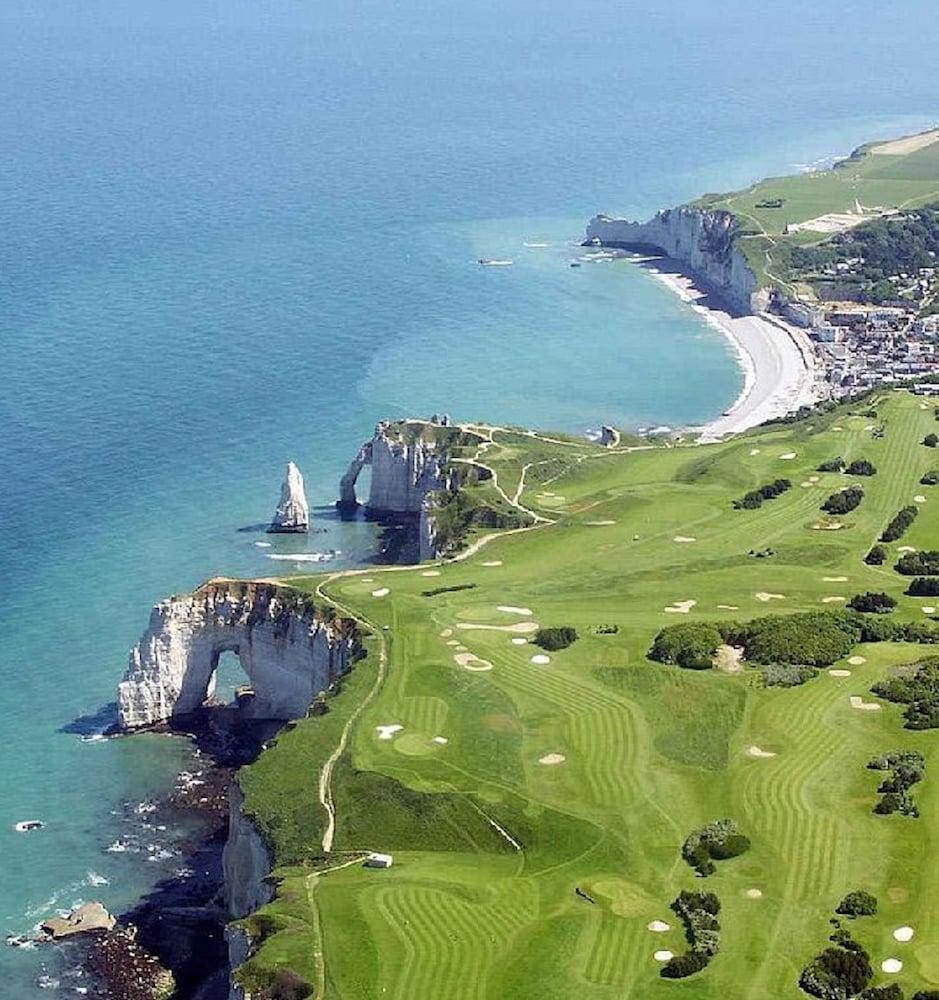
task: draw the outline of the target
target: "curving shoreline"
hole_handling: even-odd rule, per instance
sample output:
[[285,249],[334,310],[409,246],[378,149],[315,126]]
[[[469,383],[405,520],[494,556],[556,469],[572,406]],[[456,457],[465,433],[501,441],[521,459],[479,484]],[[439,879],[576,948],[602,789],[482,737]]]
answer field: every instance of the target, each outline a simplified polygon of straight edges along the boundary
[[690,428],[700,433],[700,442],[711,442],[752,428],[804,406],[814,404],[827,395],[823,374],[811,344],[804,332],[769,314],[735,315],[718,295],[708,289],[680,262],[665,256],[643,256],[634,259],[636,264],[646,270],[687,303],[730,341],[744,375],[744,385],[737,399],[724,413],[700,427]]

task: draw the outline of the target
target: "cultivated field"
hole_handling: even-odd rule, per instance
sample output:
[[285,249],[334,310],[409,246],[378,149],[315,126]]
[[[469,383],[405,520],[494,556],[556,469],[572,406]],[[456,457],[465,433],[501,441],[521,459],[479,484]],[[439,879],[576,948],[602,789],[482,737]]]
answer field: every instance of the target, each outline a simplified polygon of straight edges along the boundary
[[[831,912],[845,891],[864,888],[878,896],[879,913],[851,925],[877,969],[874,983],[898,982],[907,994],[939,983],[939,870],[934,862],[939,814],[939,731],[904,731],[900,709],[870,695],[870,686],[897,665],[929,655],[926,647],[890,643],[857,647],[847,659],[798,688],[766,688],[754,667],[692,671],[646,659],[653,637],[668,624],[836,609],[858,591],[886,591],[900,601],[893,619],[923,621],[931,599],[902,596],[908,581],[891,569],[900,545],[939,549],[939,489],[918,484],[939,454],[920,443],[937,425],[932,406],[900,392],[792,425],[753,433],[723,445],[611,449],[496,430],[484,455],[503,493],[523,504],[545,520],[530,530],[491,541],[466,559],[441,565],[343,575],[326,582],[324,593],[374,627],[369,649],[324,716],[300,722],[241,777],[248,803],[276,850],[284,882],[254,929],[268,936],[247,975],[286,963],[311,982],[320,995],[347,1000],[614,1000],[674,997],[729,1000],[799,997],[798,973],[827,943]],[[682,888],[714,891],[722,901],[720,951],[706,969],[682,981],[663,980],[654,951],[686,951],[681,925],[668,906]],[[913,789],[921,817],[872,815],[879,775],[864,768],[869,757],[900,748],[918,748],[927,758],[926,778]],[[723,816],[734,819],[753,847],[701,881],[680,857],[681,843],[692,830]],[[822,530],[821,502],[852,479],[815,468],[835,456],[872,461],[879,473],[863,480],[865,498],[837,530]],[[328,860],[319,859],[327,814],[318,801],[318,777],[352,714],[364,703],[331,775],[336,834]],[[921,514],[880,568],[862,561],[888,520],[911,503]],[[546,652],[530,643],[532,624],[575,627],[581,638],[565,650]],[[792,480],[792,490],[754,510],[733,510],[731,500],[780,476]],[[897,199],[904,178],[870,174],[871,203]],[[392,852],[391,870],[363,869],[356,851]],[[910,942],[894,941],[893,930],[906,924],[916,931]],[[888,957],[903,961],[898,976],[879,972]],[[852,708],[852,695],[882,705],[878,711]],[[876,169],[889,171],[901,161],[880,155]],[[657,919],[671,925],[664,933],[647,929]],[[323,578],[292,581],[313,590]]]

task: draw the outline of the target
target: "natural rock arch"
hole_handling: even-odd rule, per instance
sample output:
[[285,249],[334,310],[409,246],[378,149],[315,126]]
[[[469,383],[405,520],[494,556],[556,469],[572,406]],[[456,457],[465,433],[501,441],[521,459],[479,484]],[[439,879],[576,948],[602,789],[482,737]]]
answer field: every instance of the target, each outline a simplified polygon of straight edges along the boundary
[[147,630],[130,653],[128,669],[117,691],[120,728],[134,729],[195,711],[212,694],[220,656],[229,651],[237,656],[254,692],[243,711],[252,718],[285,720],[304,716],[315,697],[348,669],[359,648],[359,634],[353,621],[323,616],[305,595],[269,583],[212,580],[188,595],[170,598],[154,607]]

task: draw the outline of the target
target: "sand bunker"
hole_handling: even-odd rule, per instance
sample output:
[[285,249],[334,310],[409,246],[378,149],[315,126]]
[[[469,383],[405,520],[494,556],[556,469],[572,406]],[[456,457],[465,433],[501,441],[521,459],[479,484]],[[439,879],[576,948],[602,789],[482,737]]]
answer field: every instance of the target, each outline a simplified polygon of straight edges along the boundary
[[550,766],[562,763],[566,760],[565,756],[559,753],[550,753],[538,759],[540,764]]
[[528,634],[538,632],[539,626],[537,622],[526,621],[507,625],[492,625],[480,623],[470,623],[458,622],[456,628],[463,630],[482,630],[506,632],[511,633]]
[[664,608],[664,611],[668,613],[678,613],[687,614],[697,604],[696,600],[691,599],[687,600],[673,602],[673,604]]
[[812,525],[813,530],[836,531],[841,530],[847,526],[841,522],[817,522]]
[[717,647],[714,656],[714,662],[715,666],[724,671],[730,673],[737,673],[741,672],[743,668],[741,662],[744,653],[744,649],[740,647],[735,647],[728,644],[723,644]]
[[848,576],[827,576],[822,578],[824,582],[848,582]]
[[385,596],[390,593],[390,588],[384,587],[372,591],[372,596],[376,598],[381,598]]
[[880,703],[866,702],[860,696],[851,696],[849,700],[852,708],[867,711],[879,711],[881,707]]
[[758,592],[753,596],[758,600],[764,603],[767,603],[772,600],[777,600],[784,599],[786,595],[766,592]]
[[679,535],[674,537],[673,541],[677,543],[692,543],[697,541],[696,537],[689,536]]
[[452,639],[446,642],[447,646],[455,647],[460,645],[459,641],[454,639]]
[[904,964],[899,960],[894,958],[890,958],[884,960],[881,964],[882,971],[889,974],[895,974],[901,972]]
[[747,755],[754,758],[771,758],[778,755],[774,752],[766,751],[756,745],[750,745],[746,751]]
[[828,671],[830,676],[838,678],[844,678],[849,677],[853,674],[851,671],[843,669],[832,669]]
[[529,616],[534,613],[531,609],[524,607],[502,605],[497,607],[498,611],[511,614],[515,614],[523,616]]
[[895,929],[893,933],[894,939],[900,942],[908,942],[914,937],[914,929],[908,925],[904,925]]
[[583,523],[588,526],[607,526],[616,524],[616,520],[607,519],[602,520],[598,520],[586,521]]
[[779,456],[781,460],[791,460],[797,458],[797,453],[793,452],[788,452]]
[[511,643],[515,645],[519,645],[520,646],[528,644],[528,640],[520,637],[515,637],[511,639]]
[[734,611],[739,610],[739,606],[735,606],[723,604],[720,604],[716,607],[721,610]]
[[378,738],[382,740],[391,740],[395,734],[403,729],[402,724],[391,724],[389,725],[380,725],[375,727],[378,734]]
[[442,630],[439,634],[441,638],[448,638],[454,634],[452,628],[447,627]]
[[804,481],[799,485],[804,488],[810,487],[814,485],[812,482],[808,481]]
[[854,655],[848,658],[847,662],[852,665],[857,666],[864,664],[867,660],[862,656],[858,655]]
[[833,426],[835,427],[831,427],[832,431],[839,432],[843,430],[844,429],[840,426]]
[[664,921],[658,920],[652,920],[647,926],[648,930],[655,933],[661,933],[669,931],[671,928],[670,924]]
[[913,499],[917,503],[921,504],[926,502],[927,498],[923,495],[915,495]]
[[488,661],[482,659],[470,652],[463,652],[455,655],[454,658],[457,664],[467,670],[475,672],[483,672],[492,670],[492,664]]
[[439,570],[429,570],[421,573],[421,577],[439,577],[441,574]]
[[932,606],[923,606],[921,609],[922,613],[931,614],[935,613],[936,608]]
[[842,596],[829,596],[822,599],[822,603],[841,603],[846,602],[846,598]]
[[758,448],[754,448],[750,450],[750,455],[753,456],[760,454],[760,449]]
[[441,736],[433,736],[433,742],[439,745],[446,745],[448,742],[448,738]]
[[654,959],[659,962],[668,962],[674,957],[673,952],[669,950],[664,949],[654,951]]
[[541,665],[545,665],[551,662],[549,656],[542,654],[537,654],[532,656],[530,662]]
[[914,546],[905,545],[898,548],[898,552],[904,553],[913,552],[917,551]]
[[749,899],[758,899],[762,898],[763,894],[761,890],[757,888],[751,888],[744,891],[744,896]]
[[813,475],[809,477],[809,482],[813,483],[817,483],[820,481],[820,477],[816,475]]
[[497,567],[503,564],[501,560],[491,560],[482,562],[481,565],[485,567]]

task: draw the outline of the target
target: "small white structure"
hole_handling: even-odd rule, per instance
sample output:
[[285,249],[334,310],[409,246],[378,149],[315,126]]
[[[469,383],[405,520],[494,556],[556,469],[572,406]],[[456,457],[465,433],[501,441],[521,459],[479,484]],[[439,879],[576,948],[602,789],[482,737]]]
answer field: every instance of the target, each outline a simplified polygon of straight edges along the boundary
[[379,853],[370,853],[367,857],[364,863],[364,867],[386,869],[392,867],[393,863],[393,856],[389,854]]

